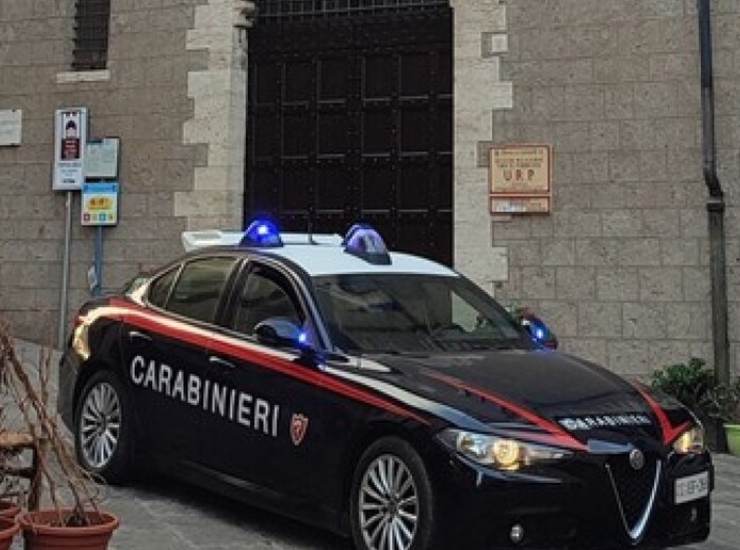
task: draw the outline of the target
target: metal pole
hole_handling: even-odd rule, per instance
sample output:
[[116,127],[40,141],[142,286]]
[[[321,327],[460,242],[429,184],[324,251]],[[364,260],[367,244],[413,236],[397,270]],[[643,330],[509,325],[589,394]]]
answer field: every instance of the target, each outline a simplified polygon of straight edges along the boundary
[[726,260],[724,222],[724,215],[725,207],[724,202],[710,200],[707,205],[709,220],[710,246],[710,269],[712,293],[712,315],[713,341],[716,381],[722,384],[730,384],[730,363],[728,333],[728,316],[727,293]]
[[96,278],[96,285],[93,294],[96,297],[100,296],[102,292],[103,251],[103,226],[98,226],[96,231],[95,250],[95,258],[94,258]]
[[59,308],[59,319],[57,345],[57,349],[63,349],[65,345],[66,334],[69,280],[72,221],[72,208],[73,192],[69,190],[66,194],[66,206],[65,229],[62,277]]
[[[728,331],[728,308],[724,219],[725,211],[724,193],[717,174],[715,132],[715,118],[712,35],[711,28],[711,9],[710,0],[697,0],[700,44],[702,121],[703,139],[703,173],[709,196],[707,203],[710,249],[711,302],[712,306],[712,332],[715,378],[718,383],[726,384],[730,382],[730,361]],[[721,453],[727,450],[721,422],[716,422],[716,436],[715,445]]]

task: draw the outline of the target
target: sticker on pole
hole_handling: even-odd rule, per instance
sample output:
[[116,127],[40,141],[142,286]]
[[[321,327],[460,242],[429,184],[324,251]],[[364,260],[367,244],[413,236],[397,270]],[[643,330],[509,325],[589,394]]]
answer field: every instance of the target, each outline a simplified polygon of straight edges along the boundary
[[119,186],[119,182],[92,182],[83,184],[82,189],[82,198],[81,221],[83,226],[115,226],[118,222],[118,208]]

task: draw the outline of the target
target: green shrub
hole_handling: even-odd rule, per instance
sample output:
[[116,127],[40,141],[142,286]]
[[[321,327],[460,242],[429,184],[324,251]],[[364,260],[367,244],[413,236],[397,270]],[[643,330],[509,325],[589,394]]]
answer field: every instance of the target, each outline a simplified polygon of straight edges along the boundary
[[740,404],[740,378],[732,385],[716,384],[713,370],[707,367],[705,360],[693,358],[687,363],[675,364],[655,371],[652,376],[652,386],[654,390],[665,393],[675,398],[702,418],[707,419],[716,419],[725,422],[732,422],[738,418],[737,411]]
[[706,398],[706,394],[710,387],[714,387],[714,372],[707,367],[703,359],[693,358],[687,363],[675,364],[655,371],[652,376],[652,389],[663,392],[673,397],[694,411],[698,411]]

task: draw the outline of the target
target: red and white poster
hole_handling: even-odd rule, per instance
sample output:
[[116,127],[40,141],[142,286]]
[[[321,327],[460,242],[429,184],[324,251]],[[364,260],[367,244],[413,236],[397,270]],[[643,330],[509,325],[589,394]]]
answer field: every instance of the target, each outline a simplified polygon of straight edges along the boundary
[[81,189],[85,176],[85,153],[87,138],[87,108],[69,108],[57,110],[55,116],[55,153],[53,191],[77,191]]

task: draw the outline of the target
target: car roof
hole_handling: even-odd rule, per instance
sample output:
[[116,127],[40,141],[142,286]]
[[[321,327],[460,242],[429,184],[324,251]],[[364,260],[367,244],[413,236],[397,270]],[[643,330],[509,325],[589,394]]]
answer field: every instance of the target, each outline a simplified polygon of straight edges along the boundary
[[250,255],[260,255],[290,264],[301,269],[310,277],[355,274],[420,274],[437,276],[456,277],[461,276],[450,268],[433,261],[406,253],[390,252],[390,264],[377,264],[356,255],[347,252],[342,238],[338,235],[322,234],[280,233],[282,246],[258,247],[245,246],[241,244],[244,233],[236,231],[204,230],[183,233],[183,244],[185,249],[194,253],[215,252],[243,252]]
[[377,265],[346,252],[343,247],[330,245],[286,245],[279,248],[274,248],[258,251],[270,255],[288,260],[301,268],[311,277],[353,274],[420,274],[453,277],[460,277],[457,273],[449,268],[430,260],[408,254],[396,252],[390,252],[391,265]]

